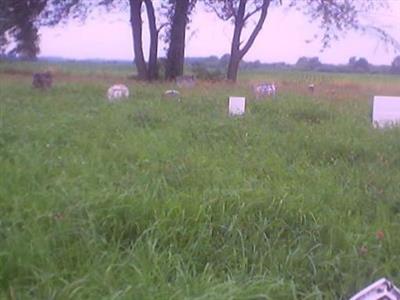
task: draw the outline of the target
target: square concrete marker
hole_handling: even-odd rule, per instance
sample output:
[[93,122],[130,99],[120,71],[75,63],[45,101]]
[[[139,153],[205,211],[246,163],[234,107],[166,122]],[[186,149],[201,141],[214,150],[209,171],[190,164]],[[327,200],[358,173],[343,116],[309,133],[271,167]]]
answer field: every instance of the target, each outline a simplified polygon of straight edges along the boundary
[[349,299],[352,300],[396,300],[400,299],[400,290],[391,282],[385,278],[381,278],[381,279],[370,285]]
[[374,99],[373,105],[372,120],[374,127],[380,128],[397,125],[400,125],[400,97],[375,96]]
[[230,97],[229,100],[229,115],[234,116],[239,116],[244,114],[245,112],[245,101],[246,103],[245,97]]

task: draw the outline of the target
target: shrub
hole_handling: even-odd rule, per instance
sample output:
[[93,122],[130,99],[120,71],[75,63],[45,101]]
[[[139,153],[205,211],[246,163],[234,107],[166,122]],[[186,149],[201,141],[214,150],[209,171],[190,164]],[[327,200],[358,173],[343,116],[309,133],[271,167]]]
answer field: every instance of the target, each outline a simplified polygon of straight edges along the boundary
[[219,69],[209,69],[202,65],[203,64],[198,63],[193,65],[192,68],[193,73],[195,74],[196,78],[203,80],[212,81],[219,81],[224,79],[224,73]]

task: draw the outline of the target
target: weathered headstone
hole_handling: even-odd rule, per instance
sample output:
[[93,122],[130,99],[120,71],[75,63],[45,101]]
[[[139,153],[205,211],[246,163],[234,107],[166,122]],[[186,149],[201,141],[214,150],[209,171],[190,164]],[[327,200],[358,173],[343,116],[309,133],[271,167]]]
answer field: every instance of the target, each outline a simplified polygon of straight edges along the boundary
[[110,103],[111,102],[115,102],[124,98],[128,98],[129,96],[129,91],[128,87],[122,84],[115,84],[110,87],[107,92],[107,97]]
[[387,279],[383,278],[370,285],[349,299],[352,300],[400,300],[400,291],[397,287],[393,285],[394,284]]
[[375,95],[373,103],[372,120],[374,126],[379,128],[388,127],[400,124],[400,97],[376,96]]
[[185,75],[183,76],[178,76],[176,79],[176,83],[179,88],[193,88],[196,84],[196,79],[194,75]]
[[229,100],[229,115],[234,116],[239,116],[244,114],[245,112],[245,104],[246,102],[245,97],[230,97]]
[[166,90],[163,94],[163,99],[169,100],[175,100],[180,101],[181,99],[181,95],[179,91],[175,90]]
[[253,88],[254,93],[257,99],[270,96],[275,96],[276,92],[276,87],[274,83],[259,83],[261,84],[254,85]]
[[32,80],[32,84],[34,88],[43,89],[48,89],[52,87],[53,79],[52,73],[48,71],[46,72],[38,73],[34,73],[33,76]]

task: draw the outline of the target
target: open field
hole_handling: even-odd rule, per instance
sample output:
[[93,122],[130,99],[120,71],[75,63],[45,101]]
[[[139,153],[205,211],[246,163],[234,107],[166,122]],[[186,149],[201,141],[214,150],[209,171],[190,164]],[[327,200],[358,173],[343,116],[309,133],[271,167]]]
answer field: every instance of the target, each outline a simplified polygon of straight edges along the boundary
[[[186,90],[180,103],[162,100],[161,93],[174,85],[169,83],[147,84],[126,80],[127,70],[91,70],[57,69],[54,88],[48,91],[32,90],[31,82],[32,65],[0,66],[0,299],[302,299],[347,299],[367,284],[385,275],[400,286],[400,129],[377,131],[370,124],[370,101],[373,94],[400,95],[400,77],[304,73],[275,73],[243,74],[238,85],[202,83],[192,90]],[[263,79],[276,81],[279,91],[275,101],[254,101],[248,85]],[[128,101],[112,104],[105,102],[105,91],[110,84],[120,81],[129,85],[132,95]],[[226,105],[228,95],[248,96],[248,113],[242,118],[228,118]],[[310,81],[316,82],[316,93],[312,95],[305,89]]]

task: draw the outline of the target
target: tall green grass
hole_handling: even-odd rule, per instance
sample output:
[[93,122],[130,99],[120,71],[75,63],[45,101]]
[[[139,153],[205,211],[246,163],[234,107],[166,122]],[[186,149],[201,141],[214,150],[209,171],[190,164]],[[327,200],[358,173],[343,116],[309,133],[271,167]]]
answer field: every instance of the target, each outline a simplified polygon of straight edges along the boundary
[[[0,298],[9,299],[347,299],[367,284],[383,276],[400,283],[399,265],[400,255],[400,129],[376,130],[371,127],[368,101],[330,103],[282,92],[272,101],[250,101],[246,115],[239,118],[227,117],[227,95],[249,93],[243,86],[214,85],[185,91],[181,102],[163,101],[160,95],[170,84],[130,84],[132,95],[128,101],[112,104],[105,101],[106,83],[59,83],[48,92],[32,90],[27,79],[17,80],[5,77],[0,83],[1,122],[0,127]],[[384,238],[375,236],[378,230],[384,231]]]

